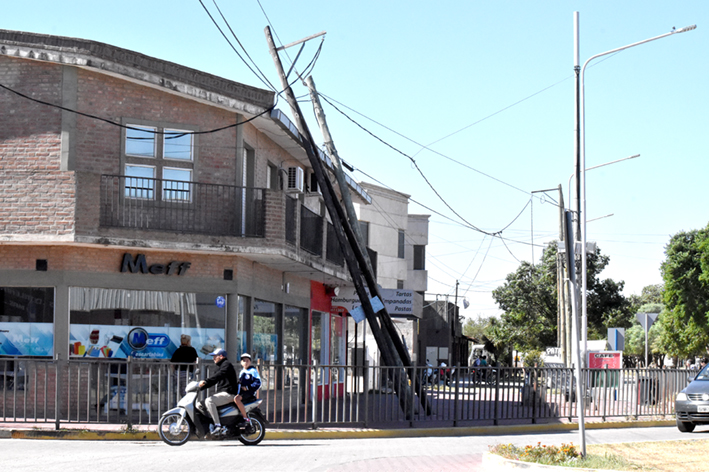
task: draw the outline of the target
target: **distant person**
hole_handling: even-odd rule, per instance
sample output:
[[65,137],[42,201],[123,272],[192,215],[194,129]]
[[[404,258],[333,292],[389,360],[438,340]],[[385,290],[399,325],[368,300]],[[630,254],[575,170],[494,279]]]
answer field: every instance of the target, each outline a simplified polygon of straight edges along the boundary
[[694,365],[693,365],[691,360],[689,359],[688,358],[685,362],[684,368],[687,370],[694,370]]
[[708,362],[708,359],[705,357],[700,360],[699,370],[704,369],[704,366],[705,368]]

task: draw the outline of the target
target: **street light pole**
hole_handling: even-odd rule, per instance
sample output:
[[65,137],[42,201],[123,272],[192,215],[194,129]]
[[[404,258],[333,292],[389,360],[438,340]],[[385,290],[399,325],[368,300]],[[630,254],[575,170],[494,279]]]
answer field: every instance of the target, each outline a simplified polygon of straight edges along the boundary
[[[582,200],[579,210],[579,218],[582,218],[581,235],[581,306],[582,310],[581,317],[583,362],[586,363],[587,341],[587,257],[586,243],[587,241],[586,218],[586,191],[585,138],[585,89],[584,78],[586,68],[590,62],[597,58],[662,38],[696,29],[696,24],[679,29],[674,29],[667,33],[658,36],[617,48],[592,56],[585,62],[580,71],[580,88],[579,113],[580,121],[579,125],[580,131],[580,159],[579,166],[581,176],[580,181],[580,192]],[[578,22],[577,11],[574,17],[576,22]],[[576,25],[575,29],[577,32],[578,28]]]

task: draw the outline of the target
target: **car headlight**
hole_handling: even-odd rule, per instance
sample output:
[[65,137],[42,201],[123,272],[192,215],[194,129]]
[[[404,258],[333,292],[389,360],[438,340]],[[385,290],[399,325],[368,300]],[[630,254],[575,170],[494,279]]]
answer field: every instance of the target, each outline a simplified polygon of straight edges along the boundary
[[677,394],[676,401],[687,401],[687,397],[686,393],[682,392],[681,392]]

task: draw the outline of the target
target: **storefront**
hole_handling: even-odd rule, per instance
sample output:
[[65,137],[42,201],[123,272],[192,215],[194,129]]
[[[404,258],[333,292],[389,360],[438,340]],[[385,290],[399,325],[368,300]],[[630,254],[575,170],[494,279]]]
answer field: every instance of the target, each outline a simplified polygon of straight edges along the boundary
[[307,316],[310,300],[310,280],[291,277],[288,293],[281,289],[280,273],[237,256],[210,255],[147,250],[139,252],[111,248],[86,250],[77,247],[25,246],[1,246],[0,255],[21,252],[24,260],[37,257],[39,270],[21,270],[11,267],[0,267],[0,357],[45,357],[67,359],[169,359],[180,344],[181,334],[188,334],[200,357],[205,358],[216,348],[225,348],[233,359],[243,352],[251,352],[257,363],[303,363],[308,345]]

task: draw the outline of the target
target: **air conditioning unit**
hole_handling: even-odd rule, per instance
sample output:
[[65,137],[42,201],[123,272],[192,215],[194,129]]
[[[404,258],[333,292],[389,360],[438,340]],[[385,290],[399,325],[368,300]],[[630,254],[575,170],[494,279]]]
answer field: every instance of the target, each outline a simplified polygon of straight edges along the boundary
[[304,184],[304,172],[302,168],[298,167],[288,167],[288,175],[287,190],[293,192],[303,192]]

